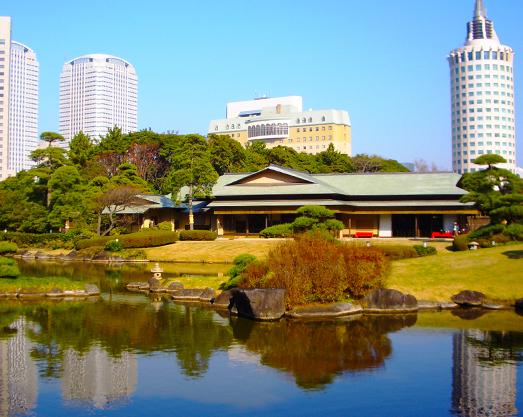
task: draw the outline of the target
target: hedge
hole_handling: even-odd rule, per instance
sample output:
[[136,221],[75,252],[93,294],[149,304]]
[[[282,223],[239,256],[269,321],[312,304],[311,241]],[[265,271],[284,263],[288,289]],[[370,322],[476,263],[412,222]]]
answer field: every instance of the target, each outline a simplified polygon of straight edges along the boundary
[[418,254],[414,247],[407,246],[403,245],[379,245],[375,247],[382,252],[391,260],[397,260],[401,259],[414,258],[418,257]]
[[433,255],[437,255],[437,250],[435,247],[431,246],[418,245],[414,245],[413,247],[417,253],[418,256],[421,257]]
[[74,246],[74,241],[80,238],[80,232],[75,231],[71,231],[66,233],[48,233],[38,234],[15,232],[0,233],[0,241],[6,241],[11,242],[22,248],[29,247],[49,247],[55,249],[72,249]]
[[216,232],[203,230],[182,230],[180,233],[180,241],[211,241],[215,240],[218,236]]
[[[173,243],[179,240],[178,233],[169,231],[154,230],[156,231],[150,231],[146,233],[140,232],[123,235],[118,237],[119,242],[123,242],[125,249],[132,248],[142,248],[166,245]],[[113,236],[106,236],[90,239],[86,239],[76,242],[76,249],[79,250],[95,246],[105,247],[108,241],[115,240]]]
[[260,237],[268,238],[285,237],[291,237],[293,234],[293,229],[291,224],[285,223],[283,224],[276,225],[266,228],[259,232]]

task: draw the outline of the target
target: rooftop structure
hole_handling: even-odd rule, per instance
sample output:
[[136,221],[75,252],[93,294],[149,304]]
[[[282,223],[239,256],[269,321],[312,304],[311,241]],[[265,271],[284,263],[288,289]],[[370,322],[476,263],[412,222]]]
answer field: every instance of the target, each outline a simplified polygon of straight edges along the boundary
[[500,168],[508,169],[514,173],[516,168],[516,146],[513,66],[515,54],[511,48],[500,43],[492,21],[488,20],[483,1],[477,0],[474,9],[473,20],[467,24],[467,36],[464,46],[453,50],[447,57],[450,65],[452,129],[452,171],[461,174],[478,170],[482,168],[474,163],[475,158],[484,154],[499,154],[507,160],[507,164],[498,164]]

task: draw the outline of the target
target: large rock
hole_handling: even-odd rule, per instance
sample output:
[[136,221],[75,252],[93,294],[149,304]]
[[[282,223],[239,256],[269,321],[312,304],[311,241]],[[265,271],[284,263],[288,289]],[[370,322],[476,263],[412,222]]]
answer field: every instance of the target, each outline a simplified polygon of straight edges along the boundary
[[343,316],[347,315],[356,314],[362,311],[362,307],[359,305],[355,305],[351,303],[339,303],[330,305],[296,308],[286,314],[287,315],[294,318],[323,318]]
[[448,309],[453,309],[458,307],[458,304],[454,303],[446,302],[440,302],[422,301],[418,301],[418,310],[425,309],[439,310]]
[[155,278],[150,278],[148,282],[149,287],[152,291],[152,289],[160,287],[160,280]]
[[516,308],[519,309],[523,309],[523,298],[519,298],[521,299],[516,300],[515,305]]
[[74,250],[72,251],[66,255],[65,256],[65,260],[82,260],[83,258],[83,257],[79,255],[77,251]]
[[276,288],[236,288],[231,291],[232,298],[230,308],[231,314],[236,314],[243,317],[256,320],[279,320],[285,312],[286,302],[288,295],[288,290]]
[[63,297],[65,296],[64,291],[56,287],[53,288],[53,289],[46,293],[46,296],[50,298],[58,298]]
[[362,304],[365,312],[388,313],[407,312],[418,311],[418,303],[415,297],[411,295],[404,294],[396,290],[381,288],[376,290],[375,290],[369,294],[363,299]]
[[210,300],[214,308],[221,309],[229,309],[231,302],[232,297],[231,290],[226,290],[228,291],[223,291],[216,297]]
[[31,300],[36,299],[40,299],[45,297],[45,293],[44,293],[36,288],[35,288],[29,287],[31,288],[22,288],[19,293],[18,296],[19,299],[27,299]]
[[209,287],[208,287],[206,288],[205,288],[200,296],[199,300],[202,302],[210,302],[214,297],[216,293],[217,292],[213,289]]
[[182,289],[174,293],[171,298],[174,300],[183,301],[199,301],[200,297],[204,290],[202,289]]
[[127,284],[126,288],[131,289],[137,289],[144,285],[143,283],[139,282],[134,282]]
[[171,282],[167,288],[166,292],[169,293],[175,293],[180,290],[183,290],[184,288],[183,284],[182,284],[178,282]]
[[465,290],[457,294],[452,296],[451,298],[454,303],[464,306],[480,306],[486,301],[486,297],[483,293],[469,290]]
[[85,292],[90,296],[100,295],[100,291],[97,285],[91,284],[86,284],[84,288]]

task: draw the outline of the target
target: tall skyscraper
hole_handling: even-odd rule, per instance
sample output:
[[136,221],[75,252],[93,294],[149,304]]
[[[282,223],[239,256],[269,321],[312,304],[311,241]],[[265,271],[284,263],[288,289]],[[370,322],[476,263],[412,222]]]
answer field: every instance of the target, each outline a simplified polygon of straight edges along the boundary
[[9,143],[8,139],[9,135],[9,118],[10,66],[11,56],[10,52],[11,38],[11,21],[10,17],[0,16],[0,180],[7,178],[9,172],[8,167],[8,163]]
[[93,139],[98,140],[100,135],[105,136],[108,128],[112,128],[116,125],[125,133],[137,131],[137,78],[134,67],[125,60],[110,55],[94,54],[80,57],[66,63],[60,78],[60,99],[59,132],[68,142],[80,131],[88,135]]
[[467,37],[464,46],[452,51],[447,58],[450,65],[451,82],[452,144],[452,170],[459,174],[476,171],[483,168],[473,163],[476,158],[484,154],[499,154],[507,160],[507,164],[496,165],[515,173],[516,165],[516,149],[513,65],[514,53],[510,47],[501,44],[495,31],[492,21],[487,20],[487,14],[482,0],[476,0],[473,21],[469,22],[467,28]]
[[38,91],[39,65],[36,59],[36,54],[26,46],[11,40],[11,17],[0,17],[0,181],[22,170],[31,168],[34,164],[28,157],[30,152],[37,149],[38,111]]

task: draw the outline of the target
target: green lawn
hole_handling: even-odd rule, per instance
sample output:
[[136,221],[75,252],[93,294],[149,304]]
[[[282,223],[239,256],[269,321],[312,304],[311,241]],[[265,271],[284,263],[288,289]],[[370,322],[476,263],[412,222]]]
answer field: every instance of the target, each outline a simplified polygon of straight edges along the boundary
[[73,281],[66,278],[60,277],[38,278],[21,276],[17,278],[0,278],[0,291],[5,292],[10,292],[25,288],[36,288],[46,293],[56,287],[63,290],[68,289],[74,290],[79,289],[84,289],[85,283],[78,281]]
[[499,247],[472,251],[439,253],[435,256],[403,260],[393,262],[393,268],[391,276],[387,283],[387,287],[414,295],[418,300],[437,301],[450,301],[450,297],[462,290],[468,289],[482,292],[486,294],[488,298],[494,301],[513,302],[517,299],[523,297],[523,244]]

